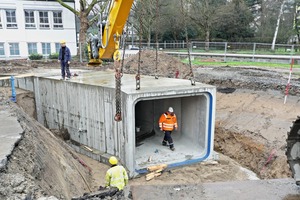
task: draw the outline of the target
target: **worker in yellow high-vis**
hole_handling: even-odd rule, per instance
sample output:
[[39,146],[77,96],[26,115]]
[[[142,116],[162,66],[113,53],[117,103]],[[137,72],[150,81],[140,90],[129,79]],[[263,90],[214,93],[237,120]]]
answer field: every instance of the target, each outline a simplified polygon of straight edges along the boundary
[[120,190],[124,190],[123,189],[128,183],[128,175],[124,167],[120,165],[116,165],[118,164],[118,161],[116,157],[112,156],[109,159],[109,163],[111,164],[111,168],[106,172],[106,178],[105,176],[106,182],[105,186],[108,187],[116,187]]

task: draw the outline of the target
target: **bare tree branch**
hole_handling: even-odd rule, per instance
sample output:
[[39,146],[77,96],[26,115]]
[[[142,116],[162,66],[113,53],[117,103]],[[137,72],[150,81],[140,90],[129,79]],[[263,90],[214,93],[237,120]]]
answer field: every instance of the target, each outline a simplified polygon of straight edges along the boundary
[[66,8],[72,12],[77,16],[79,16],[79,12],[67,4],[65,3],[61,0],[55,0],[62,5],[62,6]]

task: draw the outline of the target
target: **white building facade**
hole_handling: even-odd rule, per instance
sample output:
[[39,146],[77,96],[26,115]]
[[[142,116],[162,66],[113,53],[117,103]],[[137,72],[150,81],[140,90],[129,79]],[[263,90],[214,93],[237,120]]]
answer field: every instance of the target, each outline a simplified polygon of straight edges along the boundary
[[[70,11],[62,6],[54,0],[41,1],[31,0],[0,0],[0,59],[8,59],[27,58],[31,54],[42,54],[44,57],[54,53],[58,53],[60,46],[60,41],[64,39],[71,51],[71,55],[76,55],[76,34],[75,15]],[[64,2],[73,8],[74,8],[75,4],[74,0],[69,0]]]

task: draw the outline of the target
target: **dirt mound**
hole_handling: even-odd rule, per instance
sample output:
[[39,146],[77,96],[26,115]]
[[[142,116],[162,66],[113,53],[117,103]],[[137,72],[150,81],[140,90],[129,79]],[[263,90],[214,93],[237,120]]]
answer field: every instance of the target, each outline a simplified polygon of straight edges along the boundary
[[[16,59],[12,60],[0,60],[0,73],[5,75],[6,74],[11,75],[28,73],[34,71],[34,69],[38,68],[47,69],[54,69],[52,68],[60,69],[60,63],[56,60],[37,60],[19,59]],[[88,69],[93,69],[88,67],[86,63],[82,63],[77,60],[72,60],[70,66],[71,70],[75,68]]]
[[7,164],[3,171],[0,174],[0,199],[37,199],[40,197],[51,195],[61,199],[71,199],[74,195],[78,196],[89,190],[86,181],[90,181],[89,171],[80,164],[73,156],[75,154],[71,148],[55,137],[52,133],[30,117],[21,110],[11,104],[14,111],[18,116],[18,119],[24,131],[18,143],[16,144],[12,153],[8,158]]
[[[178,78],[189,79],[190,69],[188,65],[181,62],[180,59],[175,58],[163,52],[158,51],[157,62],[157,71],[156,68],[156,53],[155,51],[147,50],[143,50],[145,51],[141,51],[140,64],[140,73],[144,75],[148,75],[155,76],[155,75],[163,77],[176,78],[174,77],[178,76]],[[123,69],[124,73],[132,74],[136,74],[138,69],[139,59],[139,54],[136,54],[124,60],[124,65]]]
[[246,167],[256,173],[259,177],[263,179],[284,178],[291,177],[291,173],[287,161],[286,156],[279,152],[275,152],[272,146],[263,144],[259,142],[240,133],[236,133],[225,129],[221,127],[216,127],[215,134],[215,139],[214,144],[215,150],[220,152],[226,155],[235,160],[238,160],[241,165]]
[[[288,74],[278,71],[273,70],[256,68],[246,67],[233,67],[225,66],[223,67],[199,67],[195,68],[195,79],[199,82],[201,82],[217,86],[223,88],[244,88],[255,90],[260,90],[265,91],[269,89],[281,91],[283,93],[285,92],[288,79]],[[292,76],[289,89],[289,94],[294,95],[300,95],[300,79],[296,76]]]

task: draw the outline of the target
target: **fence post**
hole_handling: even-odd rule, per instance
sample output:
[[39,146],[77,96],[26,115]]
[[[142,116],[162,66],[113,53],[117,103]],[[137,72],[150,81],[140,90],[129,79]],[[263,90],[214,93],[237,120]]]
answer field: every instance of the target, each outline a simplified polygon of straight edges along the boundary
[[256,43],[254,43],[253,46],[253,51],[252,62],[256,61],[254,59],[256,48]]
[[82,59],[82,53],[81,42],[79,42],[79,48],[80,56],[79,54],[80,58],[80,62],[82,63],[83,62]]
[[294,54],[294,45],[291,46],[290,57],[291,55],[290,59],[290,63],[292,63],[292,59],[294,58],[292,58]]
[[224,62],[228,62],[226,61],[227,47],[227,42],[225,42],[225,46],[224,55]]
[[11,76],[10,81],[11,79],[11,83],[12,95],[11,100],[14,102],[16,102],[16,97],[15,84],[14,80],[15,80],[14,76]]
[[166,49],[166,41],[164,41],[164,49]]

